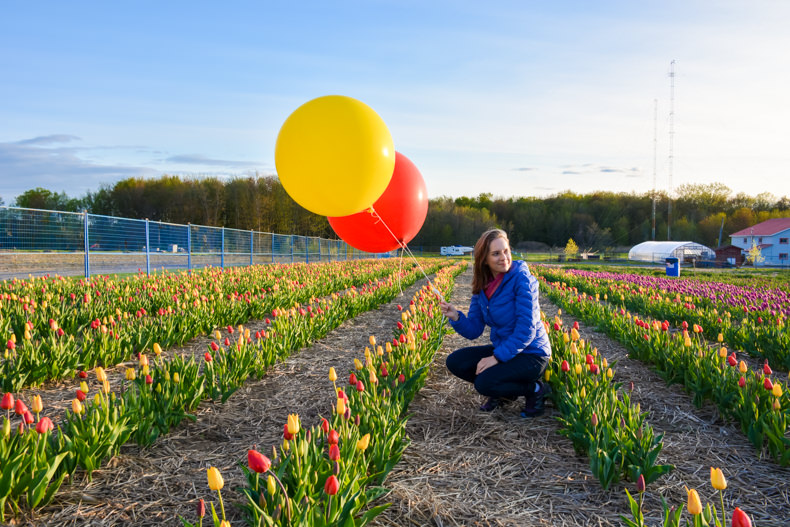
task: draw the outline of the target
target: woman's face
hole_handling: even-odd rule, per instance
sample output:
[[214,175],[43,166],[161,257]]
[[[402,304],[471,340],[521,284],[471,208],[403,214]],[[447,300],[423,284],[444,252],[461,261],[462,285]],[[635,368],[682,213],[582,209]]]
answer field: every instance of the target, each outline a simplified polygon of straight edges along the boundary
[[508,272],[512,263],[512,259],[508,240],[504,238],[495,238],[489,245],[488,254],[486,258],[486,262],[495,277],[500,274]]

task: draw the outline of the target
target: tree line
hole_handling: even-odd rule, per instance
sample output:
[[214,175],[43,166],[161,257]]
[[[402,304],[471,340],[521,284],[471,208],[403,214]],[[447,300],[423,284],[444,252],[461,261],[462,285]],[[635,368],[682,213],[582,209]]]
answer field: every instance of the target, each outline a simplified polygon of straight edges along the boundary
[[[754,196],[733,192],[723,184],[685,184],[677,187],[670,197],[666,192],[618,193],[603,191],[581,194],[568,191],[545,197],[495,197],[487,192],[474,197],[441,197],[430,200],[426,222],[409,247],[435,251],[441,245],[473,245],[481,232],[493,226],[508,231],[513,246],[527,250],[563,249],[571,238],[583,250],[621,250],[650,239],[667,240],[669,219],[672,240],[697,242],[712,247],[729,244],[729,234],[771,218],[790,217],[790,199],[765,193]],[[16,198],[13,205],[20,207],[90,213],[184,224],[188,223],[267,232],[336,238],[325,217],[311,213],[293,201],[275,176],[255,176],[225,180],[217,178],[183,178],[176,175],[165,175],[156,179],[128,178],[76,198],[41,188],[30,189]],[[655,230],[652,221],[655,198]]]

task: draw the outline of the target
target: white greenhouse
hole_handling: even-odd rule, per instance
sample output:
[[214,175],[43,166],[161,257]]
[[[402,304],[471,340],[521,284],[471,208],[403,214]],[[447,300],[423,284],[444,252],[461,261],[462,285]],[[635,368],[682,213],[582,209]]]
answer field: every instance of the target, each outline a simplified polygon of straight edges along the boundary
[[665,263],[665,259],[671,257],[679,258],[680,264],[687,260],[715,260],[715,252],[706,246],[693,242],[687,241],[683,242],[671,241],[649,241],[638,244],[630,249],[628,257],[629,260],[657,263]]

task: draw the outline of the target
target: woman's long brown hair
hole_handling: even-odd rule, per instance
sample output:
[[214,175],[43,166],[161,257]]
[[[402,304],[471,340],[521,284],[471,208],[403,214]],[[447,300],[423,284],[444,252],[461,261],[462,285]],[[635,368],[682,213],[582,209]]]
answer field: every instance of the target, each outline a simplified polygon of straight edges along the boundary
[[498,238],[504,238],[509,243],[507,234],[502,229],[491,229],[482,234],[474,246],[474,272],[472,282],[472,294],[479,294],[489,282],[493,279],[493,275],[486,261],[489,252],[489,248],[492,241]]

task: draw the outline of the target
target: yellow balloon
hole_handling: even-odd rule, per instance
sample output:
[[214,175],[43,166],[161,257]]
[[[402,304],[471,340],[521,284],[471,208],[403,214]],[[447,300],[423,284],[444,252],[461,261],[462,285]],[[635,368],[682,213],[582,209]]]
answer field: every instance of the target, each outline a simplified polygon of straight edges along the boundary
[[284,122],[276,139],[275,162],[279,178],[286,191],[298,204],[314,213],[326,216],[349,216],[370,207],[385,191],[393,174],[395,153],[392,137],[385,123],[373,109],[358,100],[344,96],[332,95],[314,99],[297,108]]

